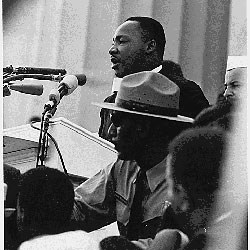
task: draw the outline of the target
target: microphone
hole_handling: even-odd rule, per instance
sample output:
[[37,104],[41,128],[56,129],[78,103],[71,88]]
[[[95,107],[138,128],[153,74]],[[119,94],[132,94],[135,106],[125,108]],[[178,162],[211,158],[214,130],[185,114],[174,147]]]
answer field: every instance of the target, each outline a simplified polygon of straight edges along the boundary
[[[19,67],[11,70],[14,72],[14,73],[23,74],[34,74],[53,75],[60,75],[58,74],[64,75],[66,74],[66,70],[64,69],[58,69],[44,68],[26,67]],[[5,69],[8,73],[8,69],[9,71],[12,69],[7,67]]]
[[49,102],[46,103],[44,107],[46,111],[51,109],[55,106],[59,104],[63,96],[71,94],[78,86],[83,86],[86,82],[86,76],[83,74],[78,74],[74,75],[66,75],[60,83],[57,89],[52,89],[49,95]]
[[43,91],[43,85],[39,85],[18,83],[14,83],[14,84],[9,85],[9,88],[12,90],[27,94],[36,95],[42,95]]

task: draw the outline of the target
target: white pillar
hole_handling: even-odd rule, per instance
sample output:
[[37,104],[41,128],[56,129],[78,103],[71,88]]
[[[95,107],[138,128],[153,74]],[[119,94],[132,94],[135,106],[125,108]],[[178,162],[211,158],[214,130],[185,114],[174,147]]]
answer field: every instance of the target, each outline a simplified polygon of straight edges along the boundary
[[219,91],[223,85],[227,58],[228,30],[230,3],[230,1],[226,0],[199,0],[201,1],[193,0],[184,0],[182,8],[183,14],[180,53],[179,62],[187,77],[195,81],[200,85],[209,101],[212,105],[215,102]]

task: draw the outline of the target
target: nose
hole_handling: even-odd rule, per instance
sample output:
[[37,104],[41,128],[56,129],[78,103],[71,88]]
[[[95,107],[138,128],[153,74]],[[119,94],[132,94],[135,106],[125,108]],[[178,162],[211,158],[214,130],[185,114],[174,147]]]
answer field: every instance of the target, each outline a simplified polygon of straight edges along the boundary
[[118,52],[116,51],[118,50],[116,45],[114,44],[110,47],[109,52],[110,56],[111,55]]
[[224,90],[224,94],[223,94],[225,98],[227,98],[234,95],[234,93],[231,88],[227,87],[225,91]]

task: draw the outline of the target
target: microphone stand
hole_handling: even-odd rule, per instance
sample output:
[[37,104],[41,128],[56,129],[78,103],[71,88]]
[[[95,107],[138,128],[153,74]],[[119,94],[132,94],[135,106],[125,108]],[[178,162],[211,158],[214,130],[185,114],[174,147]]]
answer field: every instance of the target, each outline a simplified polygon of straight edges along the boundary
[[[14,81],[21,81],[27,78],[32,78],[38,80],[46,80],[59,82],[63,79],[65,74],[67,73],[65,69],[57,69],[43,68],[23,67],[15,68],[11,65],[8,67],[3,68],[3,96],[11,96],[10,87]],[[42,114],[41,125],[39,139],[37,156],[36,163],[36,167],[40,166],[39,165],[39,159],[42,167],[47,156],[48,140],[48,131],[50,120],[55,113],[57,109],[57,103],[52,101],[44,106],[44,110]],[[67,93],[62,90],[60,98]],[[23,92],[29,94],[31,93]],[[20,90],[14,89],[18,91]]]
[[[43,166],[44,166],[44,162],[47,156],[48,140],[48,136],[47,134],[49,126],[49,122],[55,113],[57,109],[57,105],[56,104],[51,107],[47,106],[45,106],[42,115],[43,118],[41,122],[41,127],[39,141],[37,157],[36,167]],[[39,163],[39,159],[40,161],[40,166]]]

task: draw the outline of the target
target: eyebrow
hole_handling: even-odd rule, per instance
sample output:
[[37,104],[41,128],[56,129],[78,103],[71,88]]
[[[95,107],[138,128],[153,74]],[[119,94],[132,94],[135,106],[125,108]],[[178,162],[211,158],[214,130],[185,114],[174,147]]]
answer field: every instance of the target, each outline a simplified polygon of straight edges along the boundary
[[232,85],[240,84],[240,81],[238,80],[234,80],[236,81],[233,81],[229,83],[224,83],[224,84],[226,87]]
[[128,38],[128,36],[126,35],[119,35],[117,36],[112,38],[112,41],[118,40],[122,38]]

